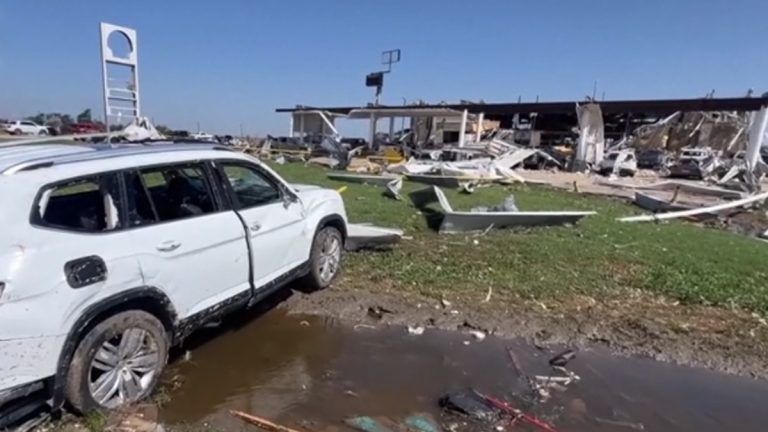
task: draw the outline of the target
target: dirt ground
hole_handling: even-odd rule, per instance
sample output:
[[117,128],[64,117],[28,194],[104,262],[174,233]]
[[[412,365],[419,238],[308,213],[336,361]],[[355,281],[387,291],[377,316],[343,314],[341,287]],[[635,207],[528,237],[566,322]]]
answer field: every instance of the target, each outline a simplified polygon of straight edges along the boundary
[[364,289],[340,287],[316,293],[296,293],[282,305],[292,313],[335,317],[359,325],[387,325],[418,326],[457,330],[477,330],[503,337],[524,339],[540,346],[551,344],[566,344],[577,348],[592,345],[606,346],[617,354],[646,356],[658,360],[683,365],[703,367],[725,373],[751,376],[763,379],[768,378],[768,323],[757,315],[705,306],[685,307],[638,292],[621,300],[599,302],[589,298],[576,298],[566,303],[547,303],[525,300],[512,303],[495,301],[492,293],[480,293],[474,298],[450,298],[439,302],[401,291],[372,292]]

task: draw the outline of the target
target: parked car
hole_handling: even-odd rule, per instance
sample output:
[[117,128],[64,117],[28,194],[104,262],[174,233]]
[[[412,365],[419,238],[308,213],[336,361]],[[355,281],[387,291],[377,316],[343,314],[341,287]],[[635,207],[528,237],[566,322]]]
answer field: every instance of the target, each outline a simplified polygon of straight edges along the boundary
[[623,151],[613,151],[606,154],[603,160],[598,165],[598,172],[602,175],[609,175],[613,173],[617,163],[619,164],[617,171],[619,176],[634,176],[637,171],[637,160],[633,151],[621,150]]
[[256,159],[222,146],[202,144],[124,145],[103,146],[95,145],[48,144],[0,148],[0,194],[9,204],[0,209],[0,368],[0,431],[20,408],[48,400],[55,410],[66,402],[81,414],[98,409],[112,409],[143,399],[152,392],[167,361],[169,347],[179,343],[196,328],[227,313],[254,303],[298,277],[310,290],[328,287],[339,274],[347,225],[344,204],[338,192],[314,186],[290,184]]
[[102,132],[105,130],[101,125],[93,123],[84,122],[82,123],[73,123],[65,126],[63,133],[68,135],[83,134],[90,134]]
[[667,166],[667,156],[665,152],[661,150],[647,150],[640,153],[637,157],[637,167],[643,169],[650,169],[657,170],[663,168]]
[[34,122],[26,120],[18,120],[16,121],[12,121],[5,125],[4,130],[9,133],[15,135],[31,134],[32,135],[50,135],[49,127],[39,125]]
[[204,132],[198,132],[191,135],[191,138],[198,141],[207,142],[216,142],[214,135]]
[[684,148],[676,162],[669,167],[669,176],[683,178],[702,179],[708,173],[717,168],[717,162],[715,153],[710,148]]

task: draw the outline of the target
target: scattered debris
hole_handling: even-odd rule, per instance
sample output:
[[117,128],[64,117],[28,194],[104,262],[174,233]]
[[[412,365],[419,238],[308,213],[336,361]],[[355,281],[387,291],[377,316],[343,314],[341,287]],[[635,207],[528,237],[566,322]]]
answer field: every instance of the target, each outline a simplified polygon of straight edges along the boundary
[[708,213],[715,213],[726,210],[742,207],[768,199],[768,191],[745,198],[731,202],[714,206],[687,210],[664,213],[649,215],[634,216],[617,219],[622,222],[642,222],[657,221],[685,217],[696,216]]
[[354,174],[339,172],[333,172],[333,171],[326,174],[329,179],[354,183],[369,184],[379,186],[385,186],[393,180],[396,179],[402,178],[402,176],[389,174],[378,175],[362,174]]
[[493,291],[492,287],[489,287],[486,295],[482,302],[482,303],[486,303],[490,302]]
[[407,329],[409,335],[411,335],[418,336],[423,334],[425,330],[426,329],[422,326],[408,326]]
[[467,332],[472,336],[478,341],[482,341],[486,338],[487,334],[485,332],[478,330],[471,330]]
[[231,410],[230,414],[254,425],[262,429],[266,430],[270,432],[302,432],[295,429],[293,429],[277,424],[265,419],[249,414],[239,411]]
[[575,351],[571,349],[568,349],[564,351],[551,358],[549,361],[550,366],[565,367],[567,363],[574,359],[576,355]]
[[308,160],[307,161],[308,164],[320,165],[329,168],[334,168],[340,165],[339,160],[331,157],[315,157]]
[[379,306],[370,306],[367,311],[368,316],[369,316],[378,320],[382,319],[385,314],[390,314],[394,313],[393,311],[383,307]]
[[365,249],[374,250],[386,250],[391,248],[395,244],[399,243],[403,236],[403,231],[398,229],[381,227],[365,224],[347,224],[347,237],[345,247],[347,251],[356,251]]
[[443,192],[437,186],[416,191],[409,195],[417,208],[423,208],[428,204],[435,201],[439,203],[443,211],[443,218],[440,228],[440,233],[454,233],[470,231],[484,230],[491,226],[495,229],[524,226],[535,226],[558,225],[574,223],[586,216],[595,214],[595,212],[587,211],[565,211],[561,212],[541,211],[530,212],[512,211],[486,211],[464,212],[454,211],[448,202]]
[[641,423],[637,423],[624,421],[614,420],[601,418],[596,416],[594,419],[597,423],[613,426],[627,428],[635,430],[641,431],[645,430],[645,426]]
[[367,432],[394,432],[401,429],[396,422],[384,417],[377,417],[377,418],[365,416],[346,418],[345,423],[355,429]]

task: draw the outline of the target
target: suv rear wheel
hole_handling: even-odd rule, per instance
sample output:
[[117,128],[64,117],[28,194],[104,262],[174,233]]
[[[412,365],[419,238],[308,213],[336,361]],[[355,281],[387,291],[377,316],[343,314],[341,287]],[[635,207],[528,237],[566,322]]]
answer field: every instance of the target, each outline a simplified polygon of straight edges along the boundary
[[305,278],[305,282],[311,290],[316,290],[323,289],[331,285],[340,272],[343,252],[343,238],[341,233],[337,228],[330,226],[326,226],[319,230],[314,236],[310,258],[310,272]]
[[85,413],[102,409],[114,409],[124,405],[136,402],[146,397],[152,392],[167,361],[169,342],[164,326],[155,316],[143,311],[133,310],[119,313],[103,321],[90,330],[80,342],[74,354],[68,370],[66,385],[66,393],[68,401],[78,412]]

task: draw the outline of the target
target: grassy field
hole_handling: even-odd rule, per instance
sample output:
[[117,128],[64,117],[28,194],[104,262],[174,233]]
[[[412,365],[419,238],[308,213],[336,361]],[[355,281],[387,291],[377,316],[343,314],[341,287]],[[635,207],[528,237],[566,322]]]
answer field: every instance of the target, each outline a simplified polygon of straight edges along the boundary
[[[324,169],[294,164],[272,166],[289,181],[322,185],[333,188],[348,187],[343,193],[350,221],[402,228],[411,239],[404,241],[391,252],[368,252],[349,254],[345,273],[360,287],[403,289],[434,297],[449,293],[483,297],[490,286],[501,298],[562,299],[577,294],[598,299],[624,295],[631,290],[641,290],[687,303],[739,308],[768,315],[768,245],[758,240],[682,222],[633,224],[615,222],[615,217],[637,213],[635,208],[618,200],[584,195],[527,185],[486,187],[469,196],[450,190],[445,191],[454,208],[467,210],[473,206],[498,204],[511,192],[521,210],[595,210],[599,214],[588,218],[575,227],[548,227],[520,230],[493,231],[481,236],[475,234],[439,235],[428,226],[424,216],[406,200],[396,201],[383,196],[381,188],[327,180]],[[404,188],[405,193],[425,186],[406,182]]]

